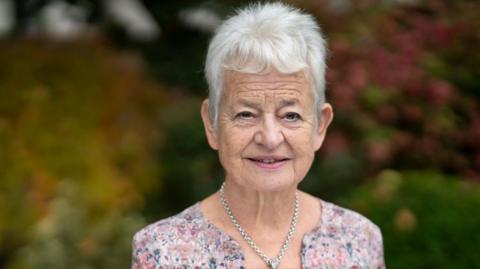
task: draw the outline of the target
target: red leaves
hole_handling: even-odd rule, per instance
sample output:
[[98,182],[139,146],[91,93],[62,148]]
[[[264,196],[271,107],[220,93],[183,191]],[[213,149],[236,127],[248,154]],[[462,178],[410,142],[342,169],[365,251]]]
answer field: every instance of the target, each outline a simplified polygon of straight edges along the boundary
[[456,90],[452,85],[445,81],[437,80],[432,80],[428,82],[428,85],[426,89],[426,99],[427,99],[434,105],[447,105],[452,103],[455,93]]
[[[324,150],[329,156],[348,150],[361,152],[371,171],[384,167],[421,168],[431,168],[450,173],[461,174],[471,178],[480,178],[480,115],[478,100],[471,96],[466,95],[467,91],[460,89],[451,78],[461,77],[464,70],[456,70],[449,65],[448,52],[452,50],[458,59],[471,59],[471,51],[464,50],[457,44],[468,44],[473,40],[469,31],[476,29],[474,21],[464,20],[459,14],[460,4],[447,7],[434,2],[424,4],[424,8],[412,9],[398,8],[389,12],[378,14],[374,20],[364,15],[357,15],[357,20],[348,21],[351,25],[337,26],[342,32],[336,32],[330,43],[331,56],[327,73],[328,99],[334,106],[336,119],[342,123],[334,126],[334,133],[327,138]],[[391,133],[375,140],[370,137],[370,133],[382,133],[386,128]]]

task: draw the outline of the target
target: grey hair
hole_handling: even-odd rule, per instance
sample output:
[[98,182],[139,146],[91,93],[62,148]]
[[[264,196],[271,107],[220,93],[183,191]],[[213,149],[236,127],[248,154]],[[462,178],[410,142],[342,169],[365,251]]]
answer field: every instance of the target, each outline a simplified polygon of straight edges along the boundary
[[311,78],[314,100],[318,115],[325,100],[324,90],[325,86],[325,71],[326,67],[325,60],[326,43],[315,20],[311,15],[305,14],[293,7],[280,3],[269,3],[265,4],[253,4],[239,10],[219,26],[209,45],[205,67],[206,78],[209,86],[209,117],[216,130],[218,116],[218,112],[224,84],[224,71],[229,70],[247,73],[261,73],[268,72],[273,68],[282,73],[289,74],[301,71],[306,72]]

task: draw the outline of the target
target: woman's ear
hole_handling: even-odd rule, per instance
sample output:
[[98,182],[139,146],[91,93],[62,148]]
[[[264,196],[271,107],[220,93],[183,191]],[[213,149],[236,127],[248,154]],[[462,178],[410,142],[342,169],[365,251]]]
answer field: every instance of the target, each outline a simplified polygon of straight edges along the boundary
[[333,111],[332,107],[329,103],[325,103],[322,108],[318,116],[319,118],[318,123],[317,130],[315,134],[315,141],[314,143],[315,151],[319,150],[321,146],[323,143],[327,130],[327,129],[331,122],[333,118]]
[[202,104],[201,109],[201,115],[205,130],[208,142],[211,148],[215,150],[218,150],[218,140],[216,131],[211,120],[209,116],[209,100],[205,99]]

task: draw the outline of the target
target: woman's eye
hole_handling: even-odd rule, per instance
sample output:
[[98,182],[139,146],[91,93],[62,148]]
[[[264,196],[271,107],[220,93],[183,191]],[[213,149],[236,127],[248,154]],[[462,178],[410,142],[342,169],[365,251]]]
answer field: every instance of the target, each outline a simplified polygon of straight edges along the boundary
[[245,119],[249,119],[253,117],[253,113],[248,111],[244,111],[239,113],[235,116],[238,118]]
[[284,119],[290,122],[294,122],[300,119],[301,118],[299,114],[294,112],[289,112],[285,114]]

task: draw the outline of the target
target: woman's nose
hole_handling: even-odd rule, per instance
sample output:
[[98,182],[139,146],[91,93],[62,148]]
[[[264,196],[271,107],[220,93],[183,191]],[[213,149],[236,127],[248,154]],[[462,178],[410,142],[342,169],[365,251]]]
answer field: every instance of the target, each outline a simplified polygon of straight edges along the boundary
[[283,143],[284,139],[283,132],[282,134],[282,129],[279,122],[277,122],[276,117],[272,115],[266,115],[263,120],[259,127],[259,129],[256,133],[254,139],[256,143],[265,147],[269,149],[276,149],[279,145]]

